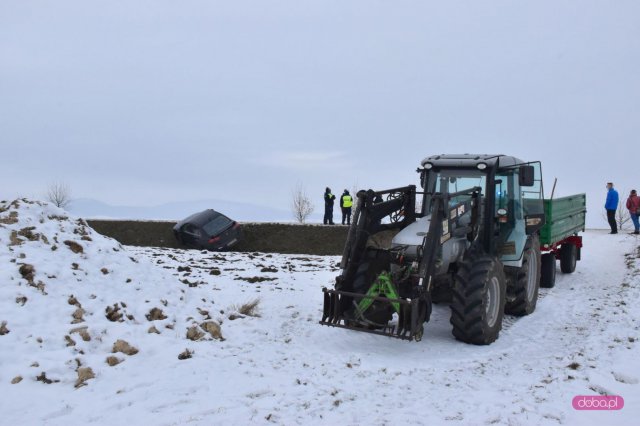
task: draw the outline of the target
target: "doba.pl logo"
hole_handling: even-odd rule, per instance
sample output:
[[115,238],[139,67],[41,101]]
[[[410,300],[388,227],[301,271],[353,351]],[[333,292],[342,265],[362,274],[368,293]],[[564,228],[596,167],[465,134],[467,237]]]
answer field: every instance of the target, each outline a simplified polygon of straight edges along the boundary
[[624,406],[624,399],[620,396],[581,395],[573,397],[572,404],[573,408],[577,410],[621,410]]

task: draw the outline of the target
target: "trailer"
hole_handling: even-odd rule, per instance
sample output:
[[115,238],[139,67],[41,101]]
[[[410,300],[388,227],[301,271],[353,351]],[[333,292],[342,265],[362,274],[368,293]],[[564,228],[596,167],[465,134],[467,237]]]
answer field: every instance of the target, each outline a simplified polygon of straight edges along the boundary
[[581,260],[581,250],[583,246],[582,237],[577,233],[585,231],[586,205],[586,194],[578,194],[561,198],[544,200],[545,225],[540,229],[541,259],[541,277],[540,286],[546,288],[554,288],[556,276],[556,260],[560,260],[560,268],[562,273],[573,273],[576,268],[577,261]]

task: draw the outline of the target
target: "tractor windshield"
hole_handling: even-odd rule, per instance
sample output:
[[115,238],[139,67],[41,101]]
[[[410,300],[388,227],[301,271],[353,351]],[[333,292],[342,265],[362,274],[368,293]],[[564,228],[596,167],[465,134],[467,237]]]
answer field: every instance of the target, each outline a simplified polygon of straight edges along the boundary
[[[429,171],[425,187],[425,196],[423,204],[425,207],[423,214],[427,214],[431,212],[431,194],[436,193],[455,193],[471,189],[475,187],[480,187],[483,193],[485,192],[486,178],[486,174],[479,170],[475,169],[444,169],[436,171]],[[470,195],[461,195],[451,199],[450,206],[466,201],[470,198]]]

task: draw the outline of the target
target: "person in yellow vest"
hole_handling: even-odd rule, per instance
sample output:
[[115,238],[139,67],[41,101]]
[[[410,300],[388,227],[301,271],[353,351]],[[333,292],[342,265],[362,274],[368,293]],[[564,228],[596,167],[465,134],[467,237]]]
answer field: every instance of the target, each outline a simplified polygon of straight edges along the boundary
[[348,190],[345,189],[342,195],[340,200],[340,204],[342,212],[342,224],[345,225],[345,220],[347,225],[350,225],[351,214],[352,214],[353,199]]

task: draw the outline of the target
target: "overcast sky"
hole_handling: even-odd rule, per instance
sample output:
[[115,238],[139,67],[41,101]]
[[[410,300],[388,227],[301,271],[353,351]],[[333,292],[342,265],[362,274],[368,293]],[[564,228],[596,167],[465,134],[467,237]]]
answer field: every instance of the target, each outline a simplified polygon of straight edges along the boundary
[[287,209],[295,182],[302,183],[321,205],[325,185],[337,192],[355,185],[380,189],[417,182],[414,171],[424,157],[436,153],[478,152],[511,154],[526,160],[541,160],[548,193],[555,177],[559,179],[557,195],[588,192],[591,226],[605,224],[600,217],[607,181],[613,180],[621,191],[640,186],[640,2],[634,1],[303,1],[26,1],[0,0],[0,197],[42,196],[51,180],[67,181],[76,197],[94,198],[112,204],[146,205],[207,198],[237,200]]

